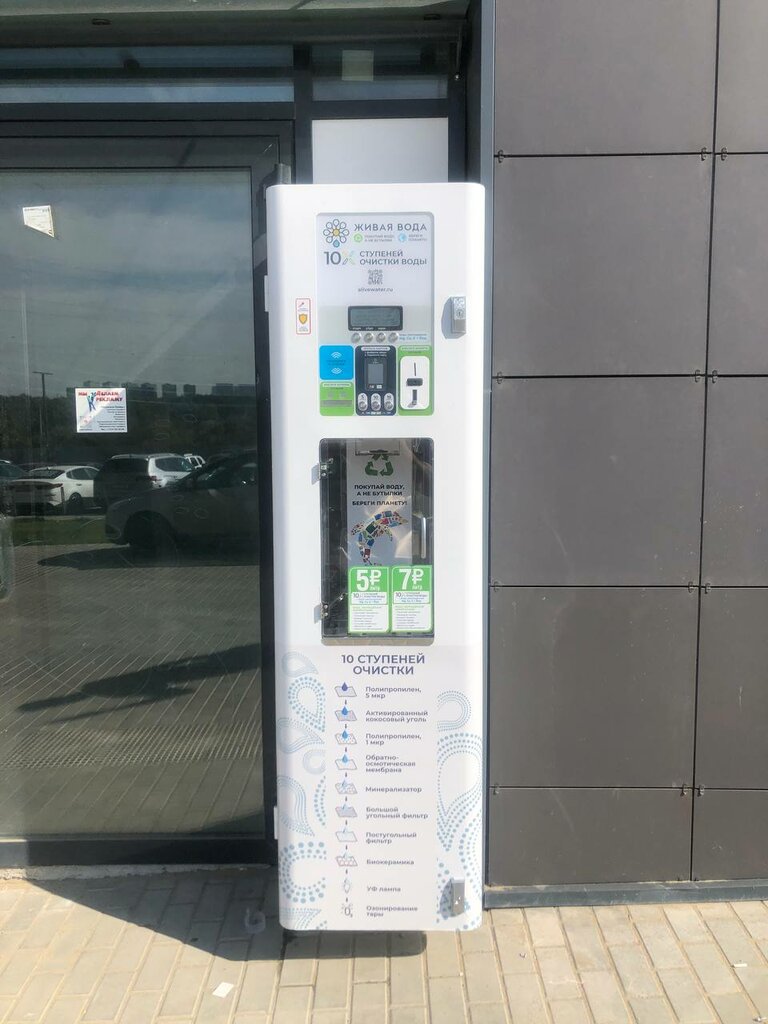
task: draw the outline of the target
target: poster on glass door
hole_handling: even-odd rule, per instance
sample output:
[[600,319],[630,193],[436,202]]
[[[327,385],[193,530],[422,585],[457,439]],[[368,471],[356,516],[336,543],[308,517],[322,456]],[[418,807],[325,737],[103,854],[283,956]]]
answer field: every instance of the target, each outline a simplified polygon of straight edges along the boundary
[[127,433],[127,404],[125,388],[105,388],[83,387],[75,390],[77,433]]

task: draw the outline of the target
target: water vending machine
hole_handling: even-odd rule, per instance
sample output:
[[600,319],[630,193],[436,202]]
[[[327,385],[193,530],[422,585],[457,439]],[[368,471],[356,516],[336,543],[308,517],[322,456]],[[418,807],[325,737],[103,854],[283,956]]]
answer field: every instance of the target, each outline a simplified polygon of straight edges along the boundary
[[412,930],[473,928],[481,921],[483,848],[483,491],[484,471],[483,386],[484,192],[477,184],[350,186],[277,185],[268,191],[269,297],[274,504],[277,808],[281,924],[289,929]]

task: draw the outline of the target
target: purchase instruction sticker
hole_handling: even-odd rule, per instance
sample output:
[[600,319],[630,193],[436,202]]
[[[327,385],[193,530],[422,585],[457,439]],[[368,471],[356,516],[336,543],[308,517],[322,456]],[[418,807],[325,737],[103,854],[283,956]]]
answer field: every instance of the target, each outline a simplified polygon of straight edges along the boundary
[[380,566],[356,566],[348,569],[348,631],[352,634],[387,634],[390,629],[389,595],[390,579],[390,571],[388,567]]
[[432,629],[432,567],[425,565],[396,566],[391,569],[391,628],[393,633],[403,632],[412,633],[429,633]]

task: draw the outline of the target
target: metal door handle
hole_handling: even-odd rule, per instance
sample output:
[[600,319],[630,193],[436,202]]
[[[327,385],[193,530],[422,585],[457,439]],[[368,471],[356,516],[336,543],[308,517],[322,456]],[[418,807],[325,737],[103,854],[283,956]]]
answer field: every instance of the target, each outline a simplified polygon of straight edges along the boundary
[[420,557],[425,560],[427,556],[428,528],[428,521],[426,516],[420,516]]

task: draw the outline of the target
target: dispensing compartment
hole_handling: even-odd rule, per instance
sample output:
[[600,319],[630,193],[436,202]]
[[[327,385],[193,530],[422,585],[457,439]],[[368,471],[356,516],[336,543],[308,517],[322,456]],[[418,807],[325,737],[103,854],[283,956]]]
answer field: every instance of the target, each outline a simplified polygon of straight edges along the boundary
[[433,578],[433,443],[431,439],[346,439],[322,439],[320,446],[322,529],[322,634],[324,642],[340,641],[385,642],[389,639],[429,642],[434,635]]

